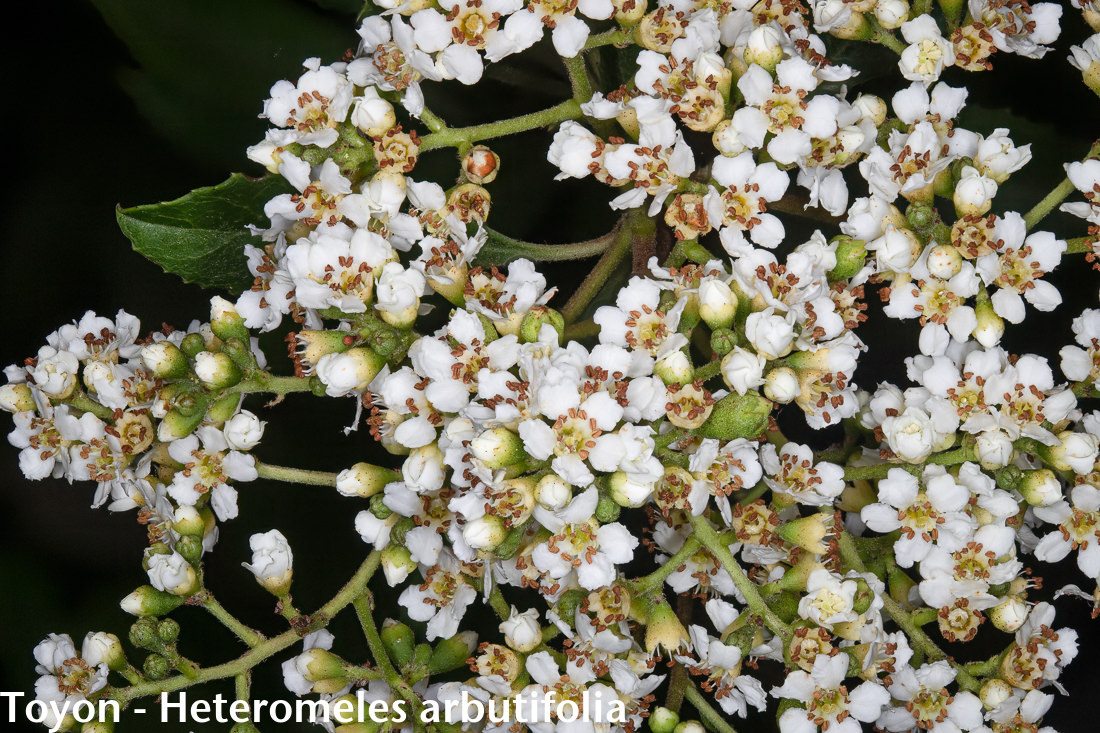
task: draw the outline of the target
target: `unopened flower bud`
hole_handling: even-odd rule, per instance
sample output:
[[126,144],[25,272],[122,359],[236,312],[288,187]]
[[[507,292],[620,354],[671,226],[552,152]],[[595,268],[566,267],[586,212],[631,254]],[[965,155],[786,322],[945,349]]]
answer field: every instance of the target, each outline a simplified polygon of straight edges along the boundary
[[369,137],[380,137],[396,125],[396,116],[392,104],[379,96],[377,89],[373,86],[369,86],[364,89],[364,95],[356,100],[350,116],[350,121]]
[[929,249],[927,257],[927,264],[930,274],[942,280],[948,280],[955,276],[961,269],[963,259],[957,247],[951,244],[937,244]]
[[106,663],[111,670],[117,671],[126,668],[127,664],[124,650],[119,639],[116,635],[106,632],[91,632],[86,635],[82,645],[82,654],[88,657],[89,651],[97,650],[102,661]]
[[475,550],[490,550],[501,544],[507,534],[503,521],[500,517],[493,515],[486,515],[469,521],[462,527],[462,535],[467,544]]
[[249,542],[253,555],[251,563],[243,563],[243,566],[253,573],[258,583],[269,592],[276,596],[284,596],[289,592],[293,573],[293,553],[284,535],[278,530],[271,530],[267,532],[252,535]]
[[541,477],[535,488],[535,499],[538,504],[549,511],[557,511],[565,507],[572,498],[572,490],[570,485],[554,472]]
[[523,447],[523,441],[520,436],[504,427],[499,427],[485,430],[471,442],[470,447],[471,454],[476,458],[485,463],[487,467],[494,470],[508,467],[523,461],[527,458],[527,454]]
[[[1010,595],[1002,603],[985,611],[991,622],[997,629],[1007,633],[1013,633],[1023,625],[1029,615],[1029,608],[1026,602],[1018,596]],[[1006,655],[1006,660],[1011,660],[1011,655]]]
[[403,582],[411,572],[417,569],[417,563],[412,560],[410,551],[405,546],[390,544],[383,550],[381,558],[381,566],[389,586],[394,587]]
[[847,280],[859,272],[865,266],[867,254],[867,247],[865,241],[842,235],[831,240],[836,244],[835,256],[837,265],[828,273],[828,280],[833,281]]
[[860,94],[856,98],[852,105],[859,111],[862,119],[866,119],[872,122],[876,128],[880,126],[885,122],[888,112],[888,107],[886,103],[882,98],[872,94]]
[[151,654],[145,660],[143,664],[143,672],[150,680],[157,681],[165,679],[169,674],[171,670],[171,666],[166,658],[159,654]]
[[434,675],[446,673],[463,666],[477,647],[477,634],[473,631],[463,631],[449,638],[437,642],[426,665],[430,675]]
[[344,679],[346,662],[338,656],[331,652],[324,649],[315,648],[306,651],[295,658],[295,665],[298,671],[307,681],[315,683],[335,679]]
[[784,51],[782,43],[784,39],[778,28],[772,25],[758,26],[750,32],[744,52],[744,60],[746,64],[757,64],[771,73],[784,56]]
[[214,296],[211,300],[210,328],[214,335],[223,341],[228,341],[232,339],[238,339],[248,344],[250,335],[242,317],[238,313],[233,303],[219,296]]
[[190,366],[186,355],[174,344],[168,341],[159,341],[143,347],[140,354],[143,363],[156,377],[167,380],[181,379],[187,376],[190,370]]
[[25,384],[7,384],[0,387],[0,408],[11,413],[35,410],[35,405],[30,387]]
[[786,366],[773,369],[765,376],[763,390],[766,397],[775,402],[782,404],[788,404],[801,395],[801,389],[798,377],[794,370]]
[[520,614],[515,607],[511,607],[511,612],[508,618],[499,625],[500,632],[504,635],[506,643],[513,649],[523,654],[532,651],[542,643],[542,631],[538,619],[538,609],[530,609]]
[[345,352],[355,344],[358,337],[351,333],[342,331],[303,330],[296,335],[297,349],[297,356],[300,360],[305,373],[313,373],[317,363],[325,355]]
[[909,10],[909,4],[904,0],[878,0],[874,9],[874,14],[880,25],[884,28],[892,30],[899,28],[908,20]]
[[654,733],[674,733],[674,730],[680,721],[679,715],[668,708],[661,706],[657,706],[651,713],[648,722],[650,730]]
[[151,585],[158,590],[182,597],[188,597],[194,594],[199,588],[198,578],[194,568],[182,555],[174,551],[169,554],[153,553],[148,554],[148,568],[147,572]]
[[185,599],[147,585],[140,587],[123,599],[120,604],[122,610],[132,615],[140,617],[149,616],[163,616],[183,604]]
[[[80,729],[80,733],[112,733],[115,729],[114,721],[109,716],[103,720],[94,720],[83,723]],[[111,712],[106,714],[110,716]]]
[[388,618],[384,623],[380,633],[381,640],[388,654],[399,668],[408,663],[412,655],[415,638],[414,633],[410,627],[403,623]]
[[992,199],[996,195],[998,187],[994,180],[983,175],[973,166],[967,166],[962,169],[961,176],[955,186],[953,198],[957,215],[961,217],[970,215],[981,216],[988,212],[992,206]]
[[694,369],[688,356],[678,349],[657,361],[654,367],[654,374],[667,384],[688,384],[693,381]]
[[979,692],[979,697],[983,705],[988,711],[998,707],[1012,697],[1012,688],[1008,683],[1001,679],[997,678],[990,678],[984,682]]
[[316,374],[326,388],[326,395],[336,397],[345,396],[352,393],[365,391],[370,383],[386,363],[382,357],[368,348],[356,347],[342,353],[326,355],[319,360],[316,366]]
[[623,471],[617,471],[608,478],[608,484],[610,496],[619,506],[634,508],[644,505],[653,494],[655,487],[655,482],[641,482],[636,480],[634,476]]
[[717,150],[724,156],[731,157],[737,156],[746,150],[746,146],[741,140],[737,130],[730,120],[726,119],[718,123],[712,134],[712,143]]
[[741,396],[765,383],[763,372],[767,360],[762,356],[736,346],[726,354],[721,363],[721,372],[723,379],[728,386]]
[[169,644],[175,643],[178,640],[181,629],[180,624],[174,619],[169,618],[161,620],[157,625],[156,630],[157,636],[162,643]]
[[357,496],[363,498],[369,498],[382,491],[387,484],[401,479],[401,474],[396,471],[364,462],[360,462],[347,469],[342,470],[337,476],[336,488],[339,493],[347,497]]
[[738,301],[737,297],[728,284],[719,279],[709,278],[702,283],[699,288],[699,313],[701,318],[712,329],[728,328],[733,324],[737,309]]
[[975,443],[975,450],[981,466],[989,471],[1004,467],[1011,461],[1014,451],[1011,438],[1000,430],[988,430],[978,436]]
[[615,10],[613,17],[615,21],[625,28],[631,27],[636,25],[646,13],[647,5],[646,0],[612,0],[612,4]]
[[197,377],[206,384],[219,389],[228,387],[236,384],[242,379],[242,374],[239,368],[228,355],[222,352],[202,351],[195,356],[195,372]]
[[737,438],[753,438],[761,434],[767,425],[773,404],[755,392],[748,392],[744,395],[731,394],[718,401],[714,406],[713,412],[705,423],[695,431],[703,437],[731,440]]
[[996,313],[989,297],[984,295],[984,291],[979,290],[975,308],[977,323],[972,335],[983,347],[992,348],[998,344],[1005,331],[1005,324],[1003,319]]
[[500,157],[485,145],[476,145],[467,152],[462,161],[462,168],[470,182],[477,184],[483,184],[491,182],[496,178],[500,167]]
[[1048,447],[1047,452],[1050,465],[1056,470],[1065,471],[1071,470],[1080,475],[1091,473],[1095,465],[1100,444],[1097,437],[1088,433],[1069,431],[1064,431],[1056,435],[1059,441],[1058,445]]
[[1017,489],[1026,501],[1033,506],[1044,507],[1049,506],[1062,498],[1062,491],[1061,484],[1056,474],[1048,468],[1024,471],[1019,483]]
[[673,733],[706,733],[706,729],[697,719],[679,722],[673,730]]

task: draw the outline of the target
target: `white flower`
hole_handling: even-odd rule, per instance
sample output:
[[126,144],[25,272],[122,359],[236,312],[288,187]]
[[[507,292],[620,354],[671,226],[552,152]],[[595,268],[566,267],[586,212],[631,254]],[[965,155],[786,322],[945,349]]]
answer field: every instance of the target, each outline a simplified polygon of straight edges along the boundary
[[764,470],[764,480],[772,490],[793,496],[799,503],[815,506],[829,505],[844,490],[843,469],[835,464],[824,462],[813,464],[813,452],[808,446],[787,442],[778,452],[773,444],[768,443],[761,447],[760,460]]
[[515,650],[524,653],[532,651],[542,643],[542,630],[538,620],[538,610],[533,608],[520,613],[513,605],[508,618],[499,625],[500,632],[504,635],[506,643]]
[[255,447],[262,439],[266,422],[261,420],[254,414],[247,410],[242,410],[225,422],[223,429],[226,441],[230,448],[240,451],[248,451]]
[[907,665],[891,675],[890,694],[902,705],[895,707],[888,707],[877,720],[876,725],[892,733],[920,730],[933,731],[940,729],[945,733],[951,733],[960,729],[967,731],[979,728],[982,724],[982,707],[979,698],[966,690],[948,694],[946,686],[955,680],[955,672],[946,661],[937,661],[914,669]]
[[748,351],[736,345],[721,361],[721,371],[724,382],[739,394],[743,395],[749,390],[764,384],[763,372],[767,359],[763,356]]
[[252,562],[242,564],[253,573],[259,583],[266,589],[276,595],[284,595],[289,588],[293,571],[293,553],[284,535],[278,530],[271,530],[265,533],[255,534],[250,537],[249,543],[253,553]]
[[951,44],[943,37],[935,20],[931,15],[922,15],[901,25],[901,33],[909,45],[902,54],[899,63],[899,68],[906,79],[923,82],[926,86],[938,80],[944,67],[953,65],[955,57]]
[[858,584],[853,580],[846,580],[824,568],[818,568],[811,573],[806,583],[806,594],[799,600],[798,611],[800,616],[832,631],[834,624],[855,622],[860,615],[854,611],[854,602]]
[[623,525],[618,522],[600,525],[593,519],[583,522],[566,525],[548,540],[536,546],[531,557],[538,569],[546,573],[554,580],[564,579],[575,571],[577,584],[591,591],[611,584],[617,576],[615,565],[624,564],[630,561],[639,542]]
[[198,579],[194,568],[180,555],[174,551],[170,554],[162,554],[152,553],[148,555],[148,568],[147,573],[151,585],[158,590],[181,596],[189,596],[198,589]]
[[804,704],[804,708],[789,708],[779,719],[781,733],[808,733],[819,729],[847,733],[859,733],[862,729],[860,722],[868,723],[876,721],[891,696],[877,679],[860,684],[849,692],[843,682],[847,674],[847,656],[842,654],[833,656],[818,654],[814,659],[811,671],[798,670],[788,673],[782,686],[772,690],[772,696],[796,700]]
[[192,435],[169,444],[168,451],[172,459],[183,465],[183,469],[176,472],[167,492],[180,505],[196,506],[204,496],[209,495],[209,501],[220,521],[237,517],[237,491],[227,483],[232,481],[252,481],[258,477],[254,457],[234,450],[230,450],[224,434],[212,426],[201,426]]

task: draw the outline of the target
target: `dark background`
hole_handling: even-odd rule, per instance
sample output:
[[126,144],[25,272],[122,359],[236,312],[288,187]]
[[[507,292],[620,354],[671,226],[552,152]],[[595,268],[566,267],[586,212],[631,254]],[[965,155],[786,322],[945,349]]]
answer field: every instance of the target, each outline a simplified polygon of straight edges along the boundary
[[[245,156],[244,147],[261,139],[266,125],[256,117],[271,82],[296,77],[302,59],[315,54],[330,62],[356,43],[353,0],[199,1],[67,0],[59,4],[24,4],[37,18],[20,28],[9,26],[5,167],[2,310],[11,323],[0,346],[2,364],[33,356],[47,333],[89,309],[111,316],[121,307],[141,317],[146,332],[164,322],[179,326],[207,317],[209,293],[189,286],[133,253],[114,223],[114,208],[172,199],[196,187],[222,182],[232,171],[260,174]],[[57,481],[25,482],[17,468],[14,448],[0,447],[0,689],[33,692],[33,646],[49,632],[68,632],[78,644],[87,630],[110,630],[124,639],[131,619],[116,606],[119,599],[147,580],[139,565],[145,534],[132,515],[89,510],[92,488]],[[241,517],[224,525],[221,542],[207,561],[210,587],[231,611],[268,633],[284,628],[269,598],[239,564],[249,559],[248,536],[277,526],[289,537],[295,553],[297,607],[308,611],[330,598],[366,554],[352,525],[363,504],[322,489],[258,482],[241,487]],[[1008,125],[1018,145],[1031,140],[1036,159],[997,196],[998,207],[1025,210],[1060,179],[1062,162],[1080,157],[1100,131],[1100,106],[1064,61],[1068,45],[1088,36],[1080,17],[1067,10],[1060,47],[1041,62],[998,56],[995,74],[944,77],[972,90],[961,124],[981,132]],[[569,241],[607,231],[615,217],[606,207],[607,190],[590,182],[551,182],[554,172],[543,155],[550,136],[494,142],[504,161],[501,176],[492,186],[495,227],[533,241]],[[348,402],[295,396],[263,414],[270,426],[256,455],[275,463],[330,470],[378,457],[365,433],[342,437],[354,411]],[[478,88],[451,90],[433,106],[454,124],[467,124],[545,107],[567,96],[567,84],[542,48],[526,56],[509,78],[500,69]],[[1084,307],[1096,306],[1097,278],[1077,256],[1052,277],[1068,302],[1050,315],[1029,310],[1027,326],[1010,332],[1005,347],[1050,354],[1071,340],[1068,321]],[[1063,680],[1074,696],[1057,701],[1048,722],[1063,731],[1086,730],[1090,691],[1098,680],[1090,662],[1098,646],[1083,603],[1060,602],[1061,622],[1083,633],[1082,656]],[[173,615],[182,622],[181,652],[203,663],[221,663],[244,649],[203,613],[186,607]],[[856,381],[868,387],[885,378],[903,380],[901,357],[911,353],[915,328],[888,326],[860,332],[883,357],[862,365]],[[364,658],[361,636],[341,618],[334,625],[339,651]],[[416,175],[442,181],[454,174],[453,162],[441,153],[422,162]],[[257,678],[257,697],[285,697],[276,665],[267,664]],[[862,68],[892,69],[889,53],[858,48]],[[1058,214],[1048,222],[1064,237],[1082,234],[1080,223]],[[1087,587],[1073,568],[1054,576],[1040,565],[1049,589],[1070,581]],[[556,283],[575,282],[576,266],[548,268]],[[231,681],[207,686],[200,696],[232,695]],[[282,344],[276,337],[265,342],[268,356],[278,365]],[[870,79],[865,89],[887,93],[894,81]],[[811,228],[791,223],[789,241],[798,242]],[[225,726],[195,724],[171,729],[214,730]],[[138,718],[124,718],[123,728],[140,729]]]

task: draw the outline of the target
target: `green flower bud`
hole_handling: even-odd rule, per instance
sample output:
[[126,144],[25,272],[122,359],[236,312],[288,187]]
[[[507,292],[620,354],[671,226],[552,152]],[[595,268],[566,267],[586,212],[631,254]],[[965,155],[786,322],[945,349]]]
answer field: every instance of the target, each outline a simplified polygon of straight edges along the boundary
[[215,388],[220,389],[235,385],[240,381],[243,375],[240,369],[234,362],[231,357],[223,352],[201,351],[195,357],[195,374],[205,384]]
[[555,605],[555,612],[560,618],[571,620],[575,618],[576,609],[587,596],[587,591],[578,588],[574,588],[565,592]]
[[358,335],[344,331],[303,330],[296,335],[297,349],[296,353],[306,371],[311,370],[323,356],[333,353],[341,353],[355,345],[358,339]]
[[916,584],[907,574],[895,569],[890,571],[887,577],[887,585],[890,596],[896,601],[906,607],[909,607],[909,599],[910,591]]
[[740,343],[740,339],[734,331],[726,328],[720,328],[714,330],[711,335],[710,342],[711,349],[719,356],[723,356]]
[[332,652],[323,649],[315,648],[302,653],[295,661],[298,670],[306,680],[314,683],[337,679],[343,680],[347,662]]
[[791,543],[818,555],[828,553],[828,546],[823,540],[830,536],[834,527],[834,515],[829,513],[818,513],[781,524],[777,531],[782,538]]
[[145,660],[143,666],[143,670],[146,676],[153,681],[158,681],[167,678],[171,670],[171,666],[167,659],[159,654],[151,654]]
[[201,538],[194,536],[184,536],[177,542],[176,551],[190,563],[194,564],[200,559],[203,553],[203,544]]
[[379,495],[387,484],[401,479],[400,472],[360,461],[351,467],[340,472],[337,477],[336,488],[339,493],[347,497],[357,496],[363,498],[369,498]]
[[495,470],[514,465],[523,461],[528,457],[523,447],[523,441],[520,436],[504,427],[496,427],[484,431],[471,441],[470,450],[473,456],[485,463],[488,468]]
[[565,330],[564,318],[560,312],[542,305],[536,305],[531,308],[523,318],[520,325],[519,336],[520,341],[526,343],[533,343],[539,341],[539,334],[543,326],[547,324],[553,327],[558,335],[558,343],[560,344]]
[[762,433],[767,426],[773,405],[758,393],[750,391],[743,395],[731,393],[716,403],[712,413],[705,423],[693,432],[703,437],[730,440],[737,438],[753,438]]
[[675,712],[662,706],[659,706],[652,710],[649,719],[649,729],[655,733],[672,733],[680,721],[679,715]]
[[157,636],[162,641],[169,644],[175,642],[178,638],[180,631],[180,626],[178,622],[173,619],[169,618],[159,622],[156,629]]
[[387,652],[398,668],[404,667],[411,660],[415,637],[410,627],[405,624],[388,618],[384,623],[380,633],[380,637]]
[[109,719],[92,721],[82,724],[81,733],[113,733],[115,726],[114,720]]
[[416,570],[418,566],[411,558],[411,553],[406,547],[391,543],[383,550],[381,558],[381,567],[388,583],[393,586],[404,581],[410,573]]
[[506,537],[508,531],[505,527],[503,518],[495,515],[487,514],[469,521],[463,526],[462,533],[464,540],[472,549],[477,550],[491,551],[500,545]]
[[600,497],[595,512],[595,517],[602,523],[609,523],[617,520],[621,511],[621,507],[610,494],[601,492]]
[[863,240],[854,239],[843,234],[833,239],[837,246],[836,251],[836,265],[828,274],[828,280],[833,281],[847,280],[856,274],[865,264],[867,255],[866,244]]
[[224,341],[232,339],[239,339],[247,344],[250,339],[250,334],[244,324],[244,320],[238,313],[233,303],[219,296],[214,296],[211,300],[211,306],[210,327],[215,336]]
[[160,442],[167,443],[190,435],[201,423],[205,415],[205,411],[197,411],[191,415],[184,415],[180,410],[173,408],[167,412],[160,422],[157,429],[157,437]]
[[129,640],[136,647],[144,649],[149,649],[154,647],[158,641],[158,637],[156,632],[157,626],[156,620],[152,617],[143,617],[130,626],[129,635]]
[[464,631],[437,643],[429,659],[427,667],[430,675],[442,674],[464,666],[467,660],[473,653],[477,645],[477,636],[475,631]]
[[690,643],[687,631],[667,602],[663,600],[652,605],[648,612],[646,623],[646,630],[644,646],[647,652],[652,653],[659,647],[667,652],[673,652]]
[[176,509],[172,522],[172,527],[179,535],[192,536],[201,538],[205,532],[205,522],[198,510],[193,507],[184,505]]
[[798,610],[799,595],[791,592],[783,592],[770,596],[765,599],[769,607],[785,622],[790,623],[799,617]]
[[1016,489],[1031,506],[1045,507],[1055,503],[1062,498],[1062,487],[1057,475],[1048,468],[1024,471]]
[[185,379],[190,374],[190,364],[186,355],[174,344],[168,341],[159,341],[143,347],[140,353],[142,362],[155,376],[165,380]]
[[185,598],[161,591],[148,585],[140,587],[123,599],[120,604],[121,608],[132,615],[141,617],[148,616],[162,616],[177,608],[185,602]]
[[527,526],[525,525],[514,526],[509,530],[502,542],[493,549],[493,554],[500,559],[509,559],[513,557],[518,549],[526,533]]
[[391,509],[384,504],[384,494],[377,493],[371,497],[370,504],[370,511],[375,517],[381,520],[387,520],[393,513]]
[[237,723],[230,728],[230,733],[259,733],[258,728],[250,722],[240,722],[242,723]]
[[394,524],[391,528],[390,537],[391,544],[401,545],[405,544],[405,534],[416,525],[412,518],[401,516]]
[[193,358],[202,351],[206,350],[207,346],[205,339],[200,333],[191,333],[184,337],[179,347],[188,357]]
[[427,665],[432,653],[432,649],[430,645],[426,643],[421,643],[414,648],[412,663],[415,666],[422,667]]
[[938,217],[935,207],[932,204],[923,202],[913,202],[907,208],[905,214],[907,220],[913,229],[922,231],[933,225],[937,221]]
[[397,353],[404,348],[406,341],[402,332],[390,327],[380,327],[372,332],[365,344],[373,351],[388,360],[396,355],[401,356]]
[[672,352],[655,363],[654,374],[660,378],[666,384],[690,384],[694,377],[694,370],[689,357],[682,351],[678,350]]
[[857,588],[856,592],[854,596],[853,609],[857,614],[863,614],[870,608],[872,603],[875,598],[875,594],[865,579],[858,576],[855,580]]

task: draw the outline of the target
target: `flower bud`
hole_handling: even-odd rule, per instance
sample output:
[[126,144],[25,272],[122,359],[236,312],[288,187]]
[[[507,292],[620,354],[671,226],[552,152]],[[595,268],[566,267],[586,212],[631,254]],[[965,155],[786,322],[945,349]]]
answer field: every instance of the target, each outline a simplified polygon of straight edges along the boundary
[[531,308],[524,316],[521,321],[518,335],[521,342],[528,343],[534,343],[538,341],[544,325],[551,325],[558,334],[558,341],[560,345],[565,329],[564,318],[560,312],[545,306],[537,305]]
[[696,430],[697,434],[703,437],[731,440],[737,438],[753,438],[759,435],[767,425],[773,404],[755,392],[748,392],[744,395],[732,394],[728,395],[716,403],[712,413],[706,422]]
[[500,157],[485,145],[476,145],[465,154],[462,161],[462,169],[466,175],[468,180],[476,184],[484,184],[492,182],[499,173],[500,165]]
[[968,215],[981,216],[988,212],[992,206],[992,199],[996,195],[998,187],[994,180],[983,175],[975,168],[971,166],[965,166],[962,170],[962,174],[954,189],[953,199],[957,215],[961,218]]
[[303,330],[296,335],[297,348],[296,353],[306,373],[312,373],[317,363],[325,355],[345,352],[354,345],[358,337],[352,333],[341,331]]
[[266,422],[262,421],[254,414],[247,410],[242,410],[227,421],[223,428],[224,434],[227,442],[232,449],[240,451],[248,451],[258,445],[262,438]]
[[486,515],[469,521],[463,526],[462,531],[463,538],[469,546],[475,550],[491,550],[502,543],[507,533],[502,518],[494,515]]
[[1014,452],[1012,441],[1006,434],[999,430],[986,430],[977,437],[975,444],[975,450],[981,466],[989,471],[1005,467],[1012,459]]
[[733,324],[737,310],[738,300],[736,295],[727,283],[714,278],[709,278],[702,283],[699,288],[699,315],[711,329],[728,328]]
[[1051,446],[1047,448],[1048,461],[1053,468],[1060,471],[1072,471],[1080,475],[1091,473],[1095,465],[1100,444],[1097,437],[1088,433],[1069,431],[1063,431],[1057,435],[1059,445]]
[[555,473],[549,473],[541,478],[535,486],[535,499],[538,504],[549,511],[557,511],[565,507],[572,498],[572,491],[571,486]]
[[872,94],[859,94],[852,105],[859,111],[862,119],[870,120],[876,128],[880,126],[885,122],[888,112],[888,108],[886,103],[882,98]]
[[739,395],[744,395],[749,391],[764,384],[763,371],[767,360],[762,356],[746,350],[736,345],[726,354],[721,363],[721,372],[724,382]]
[[341,397],[356,392],[363,392],[385,364],[384,359],[368,348],[356,347],[342,353],[326,355],[319,360],[316,366],[316,374],[326,388],[326,395],[334,397]]
[[688,384],[693,381],[694,369],[689,358],[683,351],[678,350],[672,352],[655,363],[654,374],[667,384]]
[[927,259],[927,266],[931,275],[943,280],[948,280],[955,276],[961,269],[963,259],[956,246],[949,244],[937,244],[929,249]]
[[674,730],[680,721],[678,714],[668,708],[661,706],[657,706],[651,713],[648,722],[650,730],[654,733],[674,733]]
[[0,408],[10,413],[29,411],[36,409],[31,388],[25,384],[7,384],[0,387]]
[[908,20],[909,10],[909,4],[904,0],[878,0],[874,9],[874,14],[879,23],[883,28],[891,30],[899,28]]
[[156,632],[157,623],[155,618],[146,616],[133,623],[129,631],[129,640],[133,646],[143,649],[149,649],[158,644],[158,640]]
[[116,635],[106,632],[91,632],[86,635],[82,645],[82,656],[88,656],[90,650],[97,650],[101,660],[106,663],[111,670],[117,671],[126,668],[127,664],[124,650],[119,639]]
[[975,312],[977,324],[972,334],[981,345],[987,348],[992,348],[998,344],[1005,331],[1004,321],[995,311],[991,301],[982,290],[979,290],[975,306]]
[[181,630],[180,625],[176,620],[170,618],[161,620],[157,625],[156,633],[161,642],[167,644],[171,644],[177,641]]
[[387,653],[399,668],[408,663],[411,658],[415,639],[415,635],[410,627],[403,623],[388,618],[384,623],[380,633],[380,637]]
[[499,625],[499,630],[504,636],[506,643],[513,649],[522,653],[531,652],[542,643],[542,631],[538,619],[538,609],[530,609],[520,614],[515,607],[511,607],[511,612],[508,618]]
[[[109,717],[103,720],[96,720],[83,723],[80,729],[80,733],[113,733],[115,726],[114,721]],[[108,712],[108,716],[112,715]]]
[[417,563],[412,560],[410,551],[404,546],[390,543],[383,551],[381,558],[381,566],[389,586],[394,587],[403,582],[411,572],[417,569]]
[[983,705],[987,710],[991,710],[1001,705],[1012,697],[1012,688],[1008,683],[1001,679],[997,678],[990,678],[984,682],[979,692],[979,697]]
[[182,536],[177,542],[175,548],[178,553],[186,560],[193,565],[201,559],[204,551],[203,541],[201,537],[191,536]]
[[241,563],[244,567],[251,571],[260,585],[275,596],[284,596],[289,592],[293,571],[293,553],[284,535],[279,530],[272,530],[252,535],[249,542],[253,554],[252,563]]
[[920,240],[912,230],[905,228],[900,228],[892,224],[888,224],[884,234],[869,244],[867,249],[874,249],[879,266],[881,270],[889,270],[896,273],[907,273],[921,253],[922,247]]
[[307,651],[295,658],[295,666],[300,674],[308,681],[314,683],[337,679],[343,680],[345,673],[346,662],[338,656],[331,652],[324,649],[314,648]]
[[477,634],[473,631],[463,631],[447,639],[437,642],[427,663],[428,672],[432,675],[442,674],[453,670],[465,665],[466,661],[477,647]]
[[1033,506],[1044,507],[1049,506],[1062,498],[1062,490],[1060,482],[1056,474],[1049,469],[1044,468],[1024,471],[1019,483],[1017,489],[1026,501]]
[[523,440],[515,433],[503,427],[497,427],[482,431],[470,444],[470,451],[473,456],[484,463],[488,468],[495,470],[511,466],[527,459],[527,454],[523,447]]
[[699,721],[693,720],[689,720],[687,721],[683,721],[676,725],[672,733],[706,733],[706,729]]
[[190,365],[186,355],[174,344],[168,341],[159,341],[143,347],[140,353],[143,364],[157,377],[167,380],[184,379],[190,373]]
[[355,100],[349,120],[370,138],[380,137],[396,125],[396,116],[392,104],[379,96],[376,87],[369,86],[364,89],[363,96]]
[[608,478],[609,495],[619,506],[633,508],[643,506],[653,494],[656,483],[647,481],[637,481],[634,476],[623,471],[617,471]]
[[145,660],[143,664],[143,672],[150,680],[155,681],[163,680],[170,674],[171,666],[166,658],[159,654],[151,654]]
[[191,434],[202,421],[205,414],[204,410],[195,411],[191,414],[187,415],[174,407],[165,414],[157,428],[157,439],[163,443],[168,443]]
[[646,0],[612,0],[612,4],[615,9],[613,17],[616,22],[623,27],[627,28],[635,26],[646,13],[647,5]]
[[340,494],[350,497],[357,496],[363,498],[369,498],[381,492],[387,484],[401,480],[401,474],[396,471],[364,462],[360,462],[347,469],[342,470],[337,476],[336,489]]
[[784,51],[782,43],[784,39],[777,27],[770,25],[755,27],[749,34],[743,57],[746,64],[756,64],[762,67],[770,73],[784,57]]
[[735,157],[746,150],[745,144],[741,141],[737,130],[733,125],[731,121],[727,119],[718,123],[712,134],[712,143],[717,150],[724,156],[729,157]]
[[163,616],[183,604],[185,599],[147,585],[140,587],[123,599],[120,604],[122,610],[132,615],[140,617],[151,616]]
[[765,376],[763,390],[766,397],[775,402],[782,404],[788,404],[801,395],[801,388],[797,373],[791,368],[785,366],[773,369]]
[[222,352],[202,351],[195,356],[195,372],[197,377],[206,384],[217,389],[225,388],[236,384],[241,380],[242,374],[239,368],[228,355]]
[[232,339],[238,339],[247,344],[250,340],[250,333],[244,324],[244,320],[237,311],[233,303],[219,296],[214,296],[211,300],[210,328],[214,335],[223,341],[228,341]]

